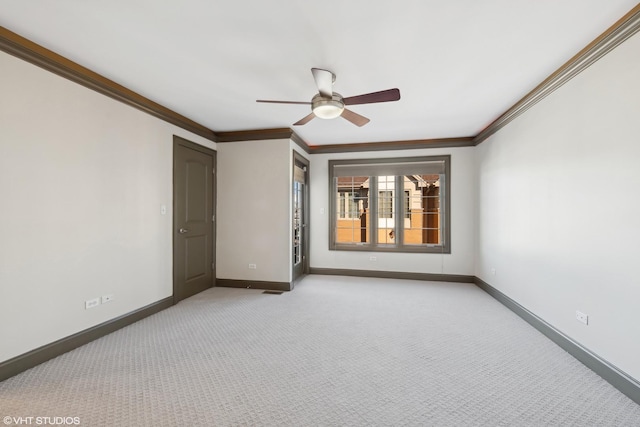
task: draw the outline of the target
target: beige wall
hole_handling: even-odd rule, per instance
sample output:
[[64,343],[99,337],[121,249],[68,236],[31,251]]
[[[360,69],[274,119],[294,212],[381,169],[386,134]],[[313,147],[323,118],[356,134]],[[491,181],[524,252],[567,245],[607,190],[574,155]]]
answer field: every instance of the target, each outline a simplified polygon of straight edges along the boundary
[[[162,299],[172,294],[172,147],[174,134],[212,148],[216,144],[8,55],[0,52],[0,291],[0,362]],[[88,310],[83,307],[86,300],[108,294],[116,296],[113,301]],[[167,215],[161,215],[161,205],[167,205]]]
[[[218,187],[217,210],[218,221],[217,236],[217,277],[224,279],[287,282],[291,281],[291,169],[292,155],[289,139],[281,140],[251,141],[218,144]],[[249,264],[255,264],[257,269],[248,269]]]
[[[318,154],[311,156],[311,267],[324,268],[409,272],[416,273],[474,275],[475,201],[474,187],[475,171],[473,146],[462,148],[405,150],[352,153]],[[336,159],[352,159],[444,155],[451,154],[451,254],[400,253],[329,250],[329,194],[328,161]],[[371,261],[370,256],[375,256],[375,261]]]
[[[478,243],[476,250],[476,275],[492,285],[591,351],[640,380],[640,323],[638,316],[640,297],[638,270],[640,225],[640,33],[618,47],[486,141],[477,147]],[[583,325],[575,320],[576,309],[589,315],[589,326]]]

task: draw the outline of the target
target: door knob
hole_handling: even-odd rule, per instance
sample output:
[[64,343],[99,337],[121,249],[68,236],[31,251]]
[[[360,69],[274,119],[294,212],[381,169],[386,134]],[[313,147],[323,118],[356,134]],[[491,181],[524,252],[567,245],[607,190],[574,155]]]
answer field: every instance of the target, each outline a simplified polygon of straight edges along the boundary
[[180,234],[184,234],[188,232],[189,230],[184,228],[180,228],[179,231]]

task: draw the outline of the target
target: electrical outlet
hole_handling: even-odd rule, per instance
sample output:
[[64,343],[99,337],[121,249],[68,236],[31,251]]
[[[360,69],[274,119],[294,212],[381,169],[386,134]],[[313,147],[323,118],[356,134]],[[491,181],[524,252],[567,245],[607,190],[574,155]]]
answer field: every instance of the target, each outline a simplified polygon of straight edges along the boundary
[[104,304],[113,300],[114,299],[114,295],[112,294],[108,294],[110,295],[105,295],[101,297],[101,303]]
[[92,299],[85,301],[85,309],[89,309],[97,306],[100,305],[100,298],[96,298]]
[[495,277],[496,273],[496,269],[492,267],[490,271],[491,271],[491,275],[494,275]]
[[257,269],[257,265],[255,264],[249,264],[248,267],[250,269]]
[[579,311],[576,310],[576,320],[586,325],[588,325],[588,315]]
[[370,256],[369,259],[371,261],[377,261],[377,257],[375,256]]

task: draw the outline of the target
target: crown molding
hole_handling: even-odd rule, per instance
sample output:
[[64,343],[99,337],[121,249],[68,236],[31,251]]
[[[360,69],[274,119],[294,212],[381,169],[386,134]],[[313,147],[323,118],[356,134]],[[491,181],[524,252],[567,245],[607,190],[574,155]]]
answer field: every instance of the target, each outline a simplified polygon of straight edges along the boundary
[[303,139],[290,128],[276,128],[272,129],[261,129],[223,132],[216,132],[217,142],[221,143],[258,140],[283,139],[290,139],[304,150],[307,154],[311,154],[310,148],[307,142]]
[[212,141],[216,141],[216,134],[211,130],[197,123],[114,82],[76,63],[0,26],[0,50],[61,76],[67,79],[147,113]]
[[312,154],[310,146],[304,139],[299,136],[296,132],[292,131],[291,140],[304,150],[307,154]]
[[636,33],[640,30],[640,3],[629,12],[552,74],[478,134],[474,139],[474,145],[478,145],[557,89]]
[[392,150],[422,149],[425,148],[440,148],[463,147],[474,146],[474,137],[460,137],[458,138],[424,139],[375,142],[340,144],[316,145],[310,147],[311,154],[345,153],[350,152],[381,151]]
[[460,147],[474,146],[473,137],[409,140],[374,142],[320,145],[310,145],[296,133],[292,129],[286,128],[275,128],[273,129],[262,129],[235,131],[221,132],[216,133],[218,143],[222,143],[246,141],[280,139],[290,139],[304,150],[307,154],[317,154],[372,151],[399,150],[427,148]]
[[217,142],[221,143],[258,140],[287,139],[291,138],[293,131],[288,128],[275,128],[271,129],[260,129],[236,131],[216,132]]

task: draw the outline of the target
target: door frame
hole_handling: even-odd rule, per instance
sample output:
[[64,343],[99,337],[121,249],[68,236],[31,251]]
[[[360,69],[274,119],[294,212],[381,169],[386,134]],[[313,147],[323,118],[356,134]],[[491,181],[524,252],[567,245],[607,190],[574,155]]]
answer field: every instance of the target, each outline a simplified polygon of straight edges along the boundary
[[290,189],[292,196],[295,182],[295,171],[296,163],[301,164],[306,168],[305,175],[303,207],[303,222],[302,235],[303,239],[302,252],[303,250],[302,273],[297,278],[295,275],[295,266],[292,255],[293,255],[294,223],[293,218],[295,214],[295,207],[293,197],[291,199],[291,219],[290,223],[291,229],[291,247],[290,254],[291,266],[292,288],[297,280],[309,273],[310,264],[309,251],[309,236],[310,222],[309,207],[310,203],[309,174],[309,160],[293,149],[292,174],[292,179],[290,185]]
[[211,156],[213,161],[212,210],[213,215],[212,242],[212,262],[213,262],[211,287],[215,287],[216,283],[216,274],[217,266],[216,257],[217,219],[216,215],[217,207],[217,175],[216,171],[217,161],[217,151],[198,144],[176,135],[173,135],[172,168],[172,228],[171,232],[172,240],[172,296],[174,305],[178,303],[178,281],[177,272],[175,267],[177,260],[177,254],[175,236],[175,231],[178,227],[177,220],[177,207],[175,194],[176,188],[176,151],[178,146],[188,148]]

